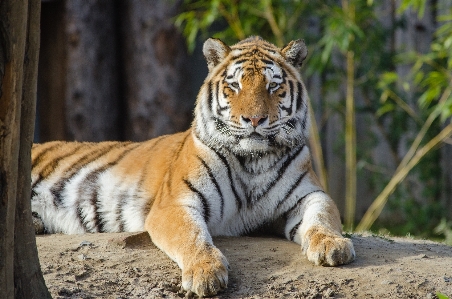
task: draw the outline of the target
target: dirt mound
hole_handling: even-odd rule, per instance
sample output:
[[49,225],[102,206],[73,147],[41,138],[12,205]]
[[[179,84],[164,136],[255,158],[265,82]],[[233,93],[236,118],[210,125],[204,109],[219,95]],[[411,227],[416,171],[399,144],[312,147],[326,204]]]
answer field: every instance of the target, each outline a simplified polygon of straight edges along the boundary
[[[229,237],[215,238],[214,242],[229,260],[230,266],[228,289],[216,298],[435,298],[437,291],[452,297],[452,247],[432,242],[402,238],[385,238],[368,235],[351,235],[358,256],[353,263],[339,267],[321,267],[311,264],[301,253],[299,245],[282,239],[268,237]],[[183,298],[186,294],[180,290],[181,282],[180,271],[175,263],[151,243],[147,234],[122,233],[118,234],[55,235],[36,236],[40,260],[45,279],[53,298]]]

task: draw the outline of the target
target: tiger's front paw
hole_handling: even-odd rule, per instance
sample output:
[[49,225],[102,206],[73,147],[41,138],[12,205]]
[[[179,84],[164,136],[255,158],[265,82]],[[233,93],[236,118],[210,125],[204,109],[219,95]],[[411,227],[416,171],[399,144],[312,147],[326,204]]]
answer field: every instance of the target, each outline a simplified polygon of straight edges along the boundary
[[227,260],[221,252],[216,247],[212,246],[195,254],[194,254],[188,266],[184,267],[182,274],[182,286],[186,291],[190,291],[197,294],[199,297],[210,296],[214,295],[227,287],[228,279],[228,264]]
[[305,233],[303,244],[303,248],[309,261],[313,262],[317,265],[330,266],[336,266],[349,263],[353,261],[355,257],[355,251],[351,240],[334,233],[322,227],[312,227]]

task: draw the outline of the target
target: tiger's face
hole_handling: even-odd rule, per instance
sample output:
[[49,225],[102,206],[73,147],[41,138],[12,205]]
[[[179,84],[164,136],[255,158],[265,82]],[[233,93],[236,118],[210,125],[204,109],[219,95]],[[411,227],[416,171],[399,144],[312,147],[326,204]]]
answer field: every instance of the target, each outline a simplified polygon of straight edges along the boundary
[[257,37],[251,37],[231,47],[227,46],[219,40],[213,39],[207,40],[203,48],[209,67],[209,74],[198,97],[195,121],[195,130],[200,138],[213,148],[224,147],[241,156],[250,156],[283,151],[304,143],[307,135],[307,97],[304,86],[298,74],[298,68],[307,55],[307,51],[303,41],[293,41],[287,46],[281,49]]

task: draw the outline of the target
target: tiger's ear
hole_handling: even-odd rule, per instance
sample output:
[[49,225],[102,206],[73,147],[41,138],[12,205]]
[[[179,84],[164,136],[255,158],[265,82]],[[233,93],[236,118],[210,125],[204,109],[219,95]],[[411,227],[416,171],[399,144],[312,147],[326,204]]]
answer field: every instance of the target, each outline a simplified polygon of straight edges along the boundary
[[288,62],[294,66],[298,68],[301,67],[302,63],[305,59],[308,53],[307,47],[306,46],[303,40],[299,39],[298,40],[292,41],[282,48],[281,52],[286,60]]
[[209,72],[217,65],[228,55],[231,50],[229,47],[220,40],[215,38],[210,38],[205,41],[205,42],[203,46],[203,53],[207,61],[208,65]]

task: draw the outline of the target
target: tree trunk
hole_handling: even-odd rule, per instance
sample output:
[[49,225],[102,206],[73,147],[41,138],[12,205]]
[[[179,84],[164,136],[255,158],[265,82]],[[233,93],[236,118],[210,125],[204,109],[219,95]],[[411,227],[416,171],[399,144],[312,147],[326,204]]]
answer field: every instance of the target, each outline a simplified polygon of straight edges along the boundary
[[68,139],[73,140],[95,141],[116,140],[120,139],[118,127],[118,110],[119,92],[117,76],[115,17],[114,1],[94,0],[96,1],[66,1],[67,66],[66,93],[66,115]]
[[64,9],[65,5],[64,1],[46,1],[42,3],[41,22],[41,42],[39,60],[38,85],[38,95],[37,120],[35,130],[36,138],[39,142],[43,142],[66,139],[66,120],[65,103],[64,99],[66,94],[66,46]]
[[3,0],[0,6],[1,42],[0,71],[2,75],[0,89],[0,198],[0,293],[3,298],[51,298],[44,282],[38,259],[34,232],[31,220],[30,197],[30,175],[31,161],[30,154],[32,142],[36,91],[37,65],[39,41],[40,0],[21,1],[11,0]]
[[2,76],[1,80],[0,117],[0,233],[0,294],[6,298],[14,298],[14,231],[18,167],[19,145],[21,91],[22,87],[22,70],[25,46],[25,41],[27,6],[17,2],[13,4],[13,1],[2,1],[0,5],[1,35],[1,63],[0,67]]
[[194,100],[185,81],[188,76],[186,69],[187,57],[185,44],[181,35],[176,29],[170,19],[176,15],[180,1],[160,1],[139,0],[121,2],[121,41],[124,70],[124,92],[127,108],[126,136],[133,140],[145,140],[159,135],[172,133],[187,129],[190,123]]
[[42,30],[42,54],[39,67],[39,93],[38,136],[40,141],[61,140],[95,141],[116,140],[123,138],[119,123],[120,99],[120,89],[118,85],[118,68],[115,1],[93,0],[95,1],[51,1],[43,4]]

